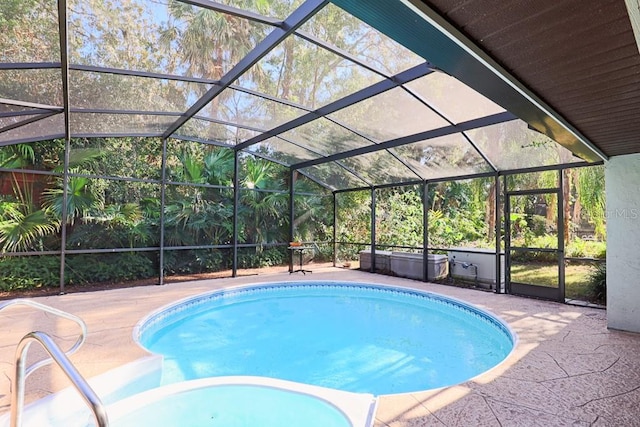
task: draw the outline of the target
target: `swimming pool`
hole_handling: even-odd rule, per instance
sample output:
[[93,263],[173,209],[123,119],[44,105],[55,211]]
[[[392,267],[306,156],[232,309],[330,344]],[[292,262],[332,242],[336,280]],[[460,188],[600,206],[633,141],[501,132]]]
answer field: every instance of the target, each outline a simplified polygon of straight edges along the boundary
[[515,344],[515,336],[503,322],[489,313],[457,300],[431,293],[373,284],[329,282],[274,283],[211,292],[183,300],[160,309],[141,321],[134,330],[135,339],[145,348],[164,357],[163,384],[216,376],[246,375],[268,377],[359,393],[378,395],[412,392],[458,384],[494,367],[507,357]]

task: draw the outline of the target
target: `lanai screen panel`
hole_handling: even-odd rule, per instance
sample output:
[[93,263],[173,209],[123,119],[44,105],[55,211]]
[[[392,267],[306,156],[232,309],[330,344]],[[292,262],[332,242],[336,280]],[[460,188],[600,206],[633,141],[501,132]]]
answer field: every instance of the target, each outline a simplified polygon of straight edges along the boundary
[[69,95],[71,107],[75,109],[95,110],[161,112],[171,112],[180,114],[187,110],[201,96],[212,86],[211,84],[156,78],[116,74],[104,72],[97,72],[70,70],[70,86]]
[[[381,5],[372,1],[367,13],[358,13],[359,4],[344,0],[326,4],[314,15],[309,13],[320,3],[286,0],[249,2],[238,0],[184,2],[164,0],[66,0],[68,35],[60,44],[57,0],[34,0],[13,11],[4,11],[8,3],[0,3],[0,10],[10,17],[0,25],[0,143],[6,144],[65,136],[65,113],[70,119],[70,136],[163,136],[199,141],[249,152],[298,169],[333,189],[370,186],[565,163],[579,161],[569,151],[510,115],[504,108],[439,69],[438,52],[402,40],[405,29],[396,33],[367,14]],[[277,43],[273,35],[290,31],[281,21],[308,12],[299,28]],[[399,9],[390,21],[408,12],[401,3],[395,3]],[[64,92],[63,79],[68,67],[69,93]],[[403,42],[404,46],[376,29],[380,28]],[[352,16],[346,9],[360,16],[372,25]]]
[[446,177],[453,177],[491,172],[496,172],[491,166],[469,142],[461,133],[449,135],[426,140],[398,147],[392,150],[396,154],[403,159],[419,174],[422,179],[434,179]]
[[[138,140],[135,144],[130,144],[127,139],[113,138],[108,139],[100,138],[78,138],[70,141],[70,158],[72,162],[76,159],[88,159],[82,163],[82,173],[97,176],[107,176],[113,178],[131,178],[145,180],[155,180],[159,182],[162,176],[162,142],[156,139],[146,138]],[[147,197],[143,194],[138,194],[141,199]],[[135,194],[135,190],[131,188],[130,193]]]
[[160,137],[166,129],[169,126],[175,121],[175,117],[162,115],[142,114],[114,114],[92,113],[71,113],[70,118],[70,126],[75,135],[84,137],[99,136],[125,136],[129,135],[134,136],[151,136]]
[[253,145],[248,148],[248,151],[277,160],[289,166],[298,163],[323,157],[322,155],[293,142],[284,140],[280,137],[274,137]]
[[435,72],[406,84],[406,88],[426,102],[436,111],[440,112],[446,119],[455,124],[499,113],[505,112],[505,109],[454,78],[442,72]]
[[60,113],[42,119],[35,122],[0,133],[0,145],[6,145],[10,143],[21,142],[29,142],[52,139],[64,137],[65,133],[64,122],[64,114]]
[[296,103],[313,110],[319,108],[358,90],[368,86],[383,79],[383,77],[355,63],[298,36],[292,35],[273,50],[256,64],[236,82],[237,86],[247,89],[260,90],[268,95]]
[[372,141],[368,140],[361,136],[325,118],[320,118],[286,132],[282,134],[282,137],[296,142],[302,146],[321,154],[327,156],[357,148],[372,145]]
[[24,115],[14,115],[3,117],[0,116],[0,129],[2,129],[11,126],[15,126],[21,124],[26,124],[27,121],[32,121],[42,117],[40,114],[30,115]]
[[520,120],[515,120],[465,132],[476,145],[499,170],[511,170],[536,166],[549,166],[583,161],[573,155],[570,151],[555,142],[547,136],[529,128],[526,123]]
[[59,68],[45,68],[43,69],[8,69],[0,70],[0,98],[3,98],[20,102],[40,104],[44,107],[49,107],[62,108],[63,95],[61,71]]
[[[311,36],[321,40],[351,55],[358,60],[375,70],[387,76],[393,75],[424,62],[422,58],[411,51],[335,5],[330,3],[319,12],[300,28],[301,34]],[[336,24],[340,24],[340,30],[336,32]]]
[[[69,4],[69,37],[70,63],[79,65],[82,71],[70,71],[71,86],[79,89],[70,91],[70,107],[104,112],[93,133],[86,115],[77,117],[72,113],[71,134],[120,135],[124,134],[161,136],[185,112],[223,75],[262,40],[270,30],[271,26],[180,2],[163,0],[151,2],[142,1],[91,2],[71,0]],[[174,116],[143,115],[133,116],[135,111],[179,113]],[[117,117],[108,113],[122,110],[128,111],[127,117]],[[120,75],[139,73],[143,76]]]
[[45,112],[49,112],[49,110],[44,110],[40,108],[30,107],[19,105],[15,105],[0,103],[0,117],[16,117],[28,115],[33,114],[37,115],[41,114]]
[[414,97],[401,88],[394,88],[331,114],[329,117],[368,137],[377,142],[390,140],[434,129],[448,125],[449,123]]
[[[0,69],[0,98],[6,99],[8,103],[0,102],[0,114],[9,112],[16,114],[10,119],[3,119],[0,123],[0,143],[7,143],[23,141],[32,141],[64,136],[64,114],[47,117],[52,111],[62,111],[63,96],[60,63],[60,44],[58,34],[58,6],[56,0],[44,0],[37,2],[33,2],[27,7],[19,2],[12,2],[4,5],[5,9],[0,14],[0,65],[5,65],[6,69]],[[19,104],[39,104],[30,106],[11,105],[10,101]],[[44,119],[32,123],[39,117]],[[43,113],[43,115],[35,115],[31,113]],[[12,128],[22,123],[22,127]]]
[[0,34],[0,45],[4,47],[0,51],[0,63],[55,63],[60,61],[60,46],[58,34],[58,2],[54,0],[44,0],[36,2],[30,2],[27,7],[19,2],[9,2],[4,5],[2,27]]
[[385,150],[374,152],[346,158],[341,161],[348,167],[357,172],[366,180],[373,185],[382,185],[396,183],[404,183],[418,180],[420,177],[413,169],[404,162],[400,160],[390,152]]
[[240,142],[262,133],[261,131],[232,125],[225,122],[213,121],[204,117],[194,117],[177,130],[174,136],[180,138],[201,140],[204,141],[210,141],[222,145],[232,147]]
[[219,3],[263,16],[283,20],[299,7],[304,1],[302,0],[289,0],[267,1],[228,0],[221,0],[216,3]]
[[207,118],[224,121],[233,124],[268,130],[294,119],[306,113],[306,110],[290,105],[232,88],[227,88],[203,108],[198,114]]
[[177,1],[159,0],[120,0],[102,1],[68,0],[70,63],[143,72],[148,72],[216,80],[230,69],[268,34],[272,27],[245,19]]
[[317,181],[324,183],[333,190],[368,187],[372,185],[372,183],[362,178],[360,174],[338,162],[330,162],[319,165],[302,168],[300,171]]

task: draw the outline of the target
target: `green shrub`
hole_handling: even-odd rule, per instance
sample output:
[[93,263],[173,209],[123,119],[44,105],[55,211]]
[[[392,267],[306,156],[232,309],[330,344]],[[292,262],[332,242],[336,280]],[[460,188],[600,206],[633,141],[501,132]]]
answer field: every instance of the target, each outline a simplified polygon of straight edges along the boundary
[[606,259],[606,243],[604,242],[594,242],[598,244],[594,249],[592,253],[594,258],[601,259]]
[[65,279],[65,284],[88,284],[102,282],[120,282],[153,277],[158,275],[157,267],[154,262],[147,253],[113,253],[97,255],[95,254],[85,254],[69,256],[66,260]]
[[314,257],[314,261],[319,262],[327,262],[333,260],[333,244],[318,244],[318,250]]
[[193,274],[209,272],[215,272],[230,268],[231,259],[230,254],[226,254],[222,251],[218,250],[176,250],[172,251],[165,251],[164,258],[164,265],[165,273],[169,275],[186,274]]
[[364,250],[369,248],[369,245],[345,244],[339,244],[337,247],[337,259],[341,261],[351,261],[358,260],[360,251]]
[[547,221],[546,217],[539,215],[532,215],[529,220],[529,227],[535,236],[541,236],[547,233]]
[[588,283],[591,296],[594,301],[602,304],[606,304],[606,263],[602,262],[596,264],[588,279]]
[[[511,246],[518,247],[524,247],[548,249],[553,249],[557,248],[557,235],[548,235],[523,237],[512,239]],[[557,262],[558,258],[557,253],[551,252],[545,252],[540,251],[536,252],[515,252],[511,255],[513,260],[524,262]]]
[[579,239],[575,239],[568,243],[566,248],[565,253],[567,257],[571,257],[580,258],[587,257],[586,241]]
[[534,252],[526,252],[514,251],[512,253],[511,260],[519,262],[529,262],[552,263],[558,263],[558,257],[557,253],[549,252],[540,252],[542,251]]
[[[589,258],[604,259],[606,256],[606,242],[596,241],[587,241],[577,238],[575,238],[566,245],[565,250],[565,256],[571,258]],[[557,248],[557,236],[546,234],[541,236],[529,237],[520,237],[512,239],[511,246],[518,247],[545,248]],[[526,261],[538,261],[551,262],[557,260],[555,253],[541,252],[518,252],[513,255],[513,260]]]
[[238,260],[239,268],[257,268],[284,265],[288,260],[288,256],[285,248],[274,247],[258,251],[254,249],[247,250],[247,252],[239,255]]
[[22,257],[6,257],[0,258],[0,270],[2,273],[0,276],[0,290],[5,291],[32,289],[42,287],[52,287],[59,286],[60,260],[60,256],[26,256]]
[[[445,215],[440,211],[430,211],[428,231],[429,237],[429,245],[432,247],[446,247],[467,246],[469,242],[479,241],[485,239],[487,234],[486,224],[484,221],[484,216],[479,212],[469,212],[462,210],[450,215]],[[398,235],[398,242],[395,244],[403,244],[403,235]],[[420,245],[422,241],[422,236],[420,236]]]
[[606,256],[606,242],[584,240],[577,238],[575,238],[568,243],[565,252],[567,257],[584,258],[591,258],[604,259]]
[[[147,253],[111,253],[102,255],[90,255],[86,254],[68,256],[65,261],[65,284],[88,284],[102,282],[118,282],[153,277],[158,275],[156,264]],[[0,258],[0,269],[3,273],[0,279],[0,290],[5,291],[32,289],[42,287],[59,287],[60,261],[60,256],[27,256],[25,257],[12,257]]]

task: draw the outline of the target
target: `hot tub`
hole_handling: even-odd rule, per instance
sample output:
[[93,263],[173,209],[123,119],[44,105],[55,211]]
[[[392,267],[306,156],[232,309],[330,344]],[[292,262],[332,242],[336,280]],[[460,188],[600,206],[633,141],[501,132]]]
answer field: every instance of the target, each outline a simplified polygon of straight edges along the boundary
[[235,377],[222,377],[188,381],[169,385],[147,391],[116,403],[107,409],[112,427],[162,426],[167,427],[202,427],[206,426],[245,427],[367,427],[372,425],[375,406],[375,400],[372,395],[350,393],[268,378],[239,376]]

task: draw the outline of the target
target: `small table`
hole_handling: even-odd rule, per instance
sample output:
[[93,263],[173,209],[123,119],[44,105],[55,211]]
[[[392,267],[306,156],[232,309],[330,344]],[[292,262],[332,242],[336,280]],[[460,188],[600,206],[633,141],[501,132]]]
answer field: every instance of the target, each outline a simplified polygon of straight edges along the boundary
[[[291,251],[292,255],[292,261],[289,273],[292,274],[292,273],[301,272],[304,274],[307,272],[312,273],[312,270],[305,270],[303,267],[303,252],[306,250],[310,250],[314,247],[302,246],[289,246],[287,249]],[[293,271],[293,258],[297,252],[299,259],[299,268]]]

